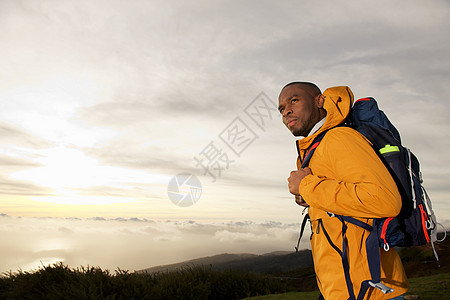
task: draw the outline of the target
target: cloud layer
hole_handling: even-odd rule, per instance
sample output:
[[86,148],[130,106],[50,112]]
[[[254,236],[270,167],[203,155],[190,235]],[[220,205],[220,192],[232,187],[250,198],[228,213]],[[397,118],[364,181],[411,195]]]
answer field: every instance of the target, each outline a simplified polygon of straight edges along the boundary
[[[181,261],[221,253],[265,253],[278,250],[293,250],[298,232],[298,224],[284,224],[280,222],[269,222],[259,223],[251,221],[239,222],[219,222],[173,221],[155,221],[139,218],[110,218],[96,217],[84,219],[76,218],[19,218],[1,214],[0,219],[0,237],[4,241],[0,247],[2,255],[0,266],[0,272],[34,269],[60,260],[73,267],[90,265],[99,266],[113,270],[118,268],[132,270],[138,270],[153,266]],[[303,245],[307,247],[307,238]]]

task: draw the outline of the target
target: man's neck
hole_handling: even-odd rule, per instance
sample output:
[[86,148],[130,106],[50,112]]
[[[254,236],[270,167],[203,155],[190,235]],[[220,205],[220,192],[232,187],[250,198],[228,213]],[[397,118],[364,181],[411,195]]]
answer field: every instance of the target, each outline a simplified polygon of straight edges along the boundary
[[[326,118],[325,116],[324,118],[323,118],[312,127],[314,128],[312,128],[307,136],[311,136],[312,135],[316,132],[324,125]],[[304,136],[301,136],[297,139],[299,140],[305,138]]]

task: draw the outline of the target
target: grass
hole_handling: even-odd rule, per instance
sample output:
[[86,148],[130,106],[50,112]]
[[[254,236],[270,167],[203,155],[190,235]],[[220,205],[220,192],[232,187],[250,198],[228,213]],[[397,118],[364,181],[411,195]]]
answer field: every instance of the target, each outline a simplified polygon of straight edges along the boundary
[[[449,288],[450,282],[450,273],[443,273],[439,274],[409,279],[411,286],[410,290],[405,295],[419,295],[421,300],[450,300],[450,292]],[[274,295],[270,295],[245,298],[248,300],[291,300],[295,299],[308,300],[317,300],[319,293],[317,292],[290,292],[286,293],[282,293]]]
[[410,290],[407,293],[407,295],[419,295],[421,300],[431,299],[448,300],[450,299],[450,292],[449,288],[450,282],[450,273],[441,273],[441,274],[409,279],[411,286]]
[[319,294],[318,290],[314,292],[290,292],[271,295],[259,296],[247,298],[244,299],[246,300],[250,300],[248,299],[255,300],[300,300],[298,299],[305,300],[317,300],[319,295]]
[[144,273],[131,273],[119,269],[113,274],[98,267],[83,267],[72,270],[61,262],[52,266],[42,267],[32,272],[25,272],[9,273],[0,278],[0,299],[150,299],[200,299],[240,299],[251,296],[286,292],[286,287],[282,282],[272,279],[269,275],[257,274],[246,272],[230,270],[226,271],[217,271],[207,267],[191,267],[169,272],[162,272],[150,274]]

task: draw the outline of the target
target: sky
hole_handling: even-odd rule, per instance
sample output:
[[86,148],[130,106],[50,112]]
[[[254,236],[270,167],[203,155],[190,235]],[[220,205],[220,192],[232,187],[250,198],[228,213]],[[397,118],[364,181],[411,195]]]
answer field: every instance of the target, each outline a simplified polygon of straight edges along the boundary
[[[450,3],[446,1],[381,1],[373,2],[352,0],[336,1],[204,1],[44,0],[36,1],[0,0],[0,161],[0,272],[31,269],[61,261],[72,267],[86,265],[134,270],[220,253],[264,253],[280,250],[293,251],[303,213],[287,190],[287,176],[295,167],[296,153],[294,139],[275,110],[280,89],[290,81],[312,81],[322,89],[340,85],[350,86],[356,98],[373,96],[401,133],[403,142],[420,160],[425,186],[433,202],[433,208],[440,223],[449,224],[450,167],[448,152],[450,145],[449,109],[450,80]],[[192,190],[178,174],[186,174],[196,179],[192,198],[179,198]]]

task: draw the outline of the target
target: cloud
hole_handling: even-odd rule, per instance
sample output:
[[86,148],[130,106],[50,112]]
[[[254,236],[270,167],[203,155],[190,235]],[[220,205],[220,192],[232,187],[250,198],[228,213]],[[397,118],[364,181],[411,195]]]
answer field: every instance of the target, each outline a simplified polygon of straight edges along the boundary
[[192,164],[188,150],[180,158],[179,151],[181,149],[175,149],[176,154],[174,153],[167,153],[161,144],[147,146],[124,138],[112,142],[95,148],[85,148],[84,150],[88,155],[97,159],[101,164],[109,166],[115,166],[152,171],[161,171],[172,172],[185,169],[192,168],[191,164]]
[[30,160],[25,159],[13,156],[1,155],[0,158],[0,164],[3,168],[14,169],[14,170],[19,169],[29,168],[41,166],[41,165],[37,163]]
[[254,252],[260,254],[273,251],[290,249],[296,239],[297,224],[242,222],[232,222],[220,223],[189,221],[160,221],[137,218],[105,218],[101,217],[81,219],[41,218],[26,218],[8,217],[4,215],[0,227],[0,236],[5,242],[1,244],[2,255],[0,266],[2,271],[19,268],[37,268],[41,262],[50,263],[61,260],[73,267],[89,264],[111,269],[141,269],[152,266],[226,252],[233,253]]
[[15,126],[6,122],[0,121],[0,142],[4,145],[16,146],[24,148],[33,149],[39,149],[51,146],[52,144],[51,142],[47,141],[36,136],[17,126]]
[[237,243],[241,242],[254,241],[261,237],[259,237],[252,233],[246,232],[248,233],[230,232],[226,230],[222,230],[215,233],[214,238],[218,240],[219,242],[224,243]]
[[83,196],[95,196],[115,198],[115,197],[136,198],[134,199],[151,198],[158,198],[161,196],[153,194],[151,191],[156,185],[150,183],[146,185],[136,182],[130,182],[128,187],[106,186],[94,186],[86,188],[77,188],[71,189],[77,192],[77,195]]
[[34,196],[48,196],[52,194],[53,190],[50,188],[38,185],[32,182],[23,180],[18,180],[3,176],[0,175],[0,195],[11,195]]
[[73,234],[74,232],[74,231],[70,229],[63,226],[61,227],[59,227],[58,230],[59,231],[65,234]]

